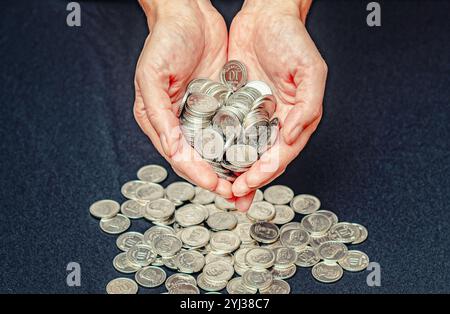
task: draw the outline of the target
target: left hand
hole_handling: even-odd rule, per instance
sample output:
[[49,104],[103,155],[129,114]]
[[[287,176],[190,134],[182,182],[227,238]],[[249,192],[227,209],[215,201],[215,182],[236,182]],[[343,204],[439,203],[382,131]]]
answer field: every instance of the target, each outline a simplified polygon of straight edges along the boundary
[[322,104],[327,74],[327,67],[306,29],[304,24],[311,1],[307,0],[246,0],[242,9],[233,20],[230,31],[229,42],[229,60],[238,60],[244,63],[248,70],[248,80],[262,80],[270,85],[277,100],[276,116],[279,118],[281,130],[277,141],[274,146],[262,155],[260,159],[246,172],[239,176],[233,184],[232,190],[235,197],[236,207],[240,210],[247,210],[251,204],[255,190],[269,183],[283,173],[290,162],[300,153],[319,124],[322,114]]

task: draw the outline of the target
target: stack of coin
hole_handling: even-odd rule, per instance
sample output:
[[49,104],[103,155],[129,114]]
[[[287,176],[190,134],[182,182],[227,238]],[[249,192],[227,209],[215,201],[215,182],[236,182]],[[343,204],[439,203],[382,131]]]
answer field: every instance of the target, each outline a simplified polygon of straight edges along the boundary
[[[103,200],[92,203],[90,213],[100,220],[100,228],[108,234],[120,234],[115,242],[121,252],[113,259],[113,266],[119,273],[134,274],[134,279],[123,277],[114,279],[108,283],[106,289],[108,293],[137,293],[140,287],[153,288],[165,284],[169,294],[197,294],[201,292],[216,293],[225,289],[230,294],[252,294],[256,293],[271,294],[291,293],[287,280],[294,276],[298,267],[311,268],[312,277],[323,283],[331,283],[340,279],[345,271],[355,272],[364,270],[369,264],[369,256],[358,250],[349,250],[346,246],[359,244],[366,240],[368,233],[366,228],[358,223],[339,222],[336,213],[322,209],[319,198],[306,194],[294,195],[294,191],[287,186],[275,185],[257,193],[248,213],[235,211],[234,204],[203,189],[182,181],[171,183],[165,188],[159,184],[167,177],[167,171],[158,165],[149,165],[138,170],[138,179],[123,184],[122,193],[128,199],[122,205],[112,200]],[[152,224],[144,233],[132,231],[125,232],[131,225],[131,220],[144,218]]]
[[236,173],[245,172],[267,150],[275,143],[278,133],[278,119],[273,117],[276,107],[276,101],[269,86],[261,81],[253,81],[247,82],[247,71],[244,65],[238,61],[233,60],[228,62],[221,71],[221,83],[202,78],[191,81],[178,108],[182,131],[187,141],[203,158],[209,162],[213,169],[220,177],[233,181]]

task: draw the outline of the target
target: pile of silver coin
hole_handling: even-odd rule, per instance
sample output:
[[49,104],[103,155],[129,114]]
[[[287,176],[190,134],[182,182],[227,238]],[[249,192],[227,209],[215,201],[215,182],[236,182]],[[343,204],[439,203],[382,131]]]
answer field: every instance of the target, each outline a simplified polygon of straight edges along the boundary
[[233,181],[236,173],[245,172],[266,151],[275,143],[278,133],[278,120],[274,115],[276,107],[276,99],[273,95],[271,88],[263,81],[253,81],[247,82],[247,69],[240,61],[231,60],[223,67],[220,77],[221,83],[203,78],[195,79],[190,82],[183,98],[177,110],[181,125],[182,131],[187,141],[213,168],[220,177]]
[[[160,183],[165,180],[168,174],[164,168],[158,165],[147,165],[137,172],[138,179],[125,183],[120,191],[128,200],[120,204],[113,200],[100,200],[90,206],[91,215],[100,219],[100,228],[108,234],[120,234],[115,242],[121,252],[113,259],[113,266],[119,273],[134,274],[134,278],[122,277],[111,280],[106,287],[107,294],[130,294],[138,292],[138,287],[153,288],[164,284],[169,294],[180,294],[217,293],[224,290],[231,294],[290,294],[290,286],[286,280],[294,276],[298,267],[310,267],[313,278],[323,283],[337,282],[343,275],[344,271],[356,272],[366,269],[369,263],[368,255],[358,250],[348,250],[347,246],[362,243],[368,236],[367,228],[359,224],[339,221],[335,213],[322,209],[318,197],[306,194],[295,195],[290,187],[279,185],[270,186],[263,192],[258,190],[250,209],[246,212],[237,211],[232,203],[208,191],[185,182],[174,182],[164,188]],[[129,231],[131,220],[142,218],[149,220],[149,228],[143,233]]]

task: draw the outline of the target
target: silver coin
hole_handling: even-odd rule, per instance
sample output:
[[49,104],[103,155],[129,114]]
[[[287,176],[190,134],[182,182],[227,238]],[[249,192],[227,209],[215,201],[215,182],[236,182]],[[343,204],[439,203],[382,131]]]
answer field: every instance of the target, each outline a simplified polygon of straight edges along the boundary
[[177,223],[184,227],[192,226],[193,225],[197,225],[201,223],[206,219],[209,214],[208,210],[202,205],[198,204],[188,204],[178,208],[175,212],[175,219]]
[[137,173],[137,177],[141,180],[146,182],[159,183],[163,181],[167,178],[168,174],[167,170],[164,168],[158,165],[148,165],[139,169]]
[[230,231],[221,231],[214,233],[211,237],[210,244],[213,249],[218,252],[225,253],[230,253],[234,251],[240,246],[241,242],[241,241],[238,236],[234,233]]
[[227,292],[230,294],[256,294],[257,290],[257,289],[245,286],[243,283],[243,281],[242,277],[237,277],[232,279],[228,282],[228,283],[226,287]]
[[257,189],[254,197],[253,202],[259,202],[264,200],[264,196],[262,191],[259,189]]
[[243,167],[248,167],[257,161],[258,157],[258,153],[255,147],[248,145],[241,144],[237,144],[230,147],[226,152],[226,158],[229,163],[236,166]]
[[113,263],[114,268],[118,271],[124,273],[133,273],[137,271],[141,268],[141,266],[134,264],[128,259],[127,254],[126,252],[121,252],[123,253],[120,253],[114,258]]
[[138,244],[130,248],[127,252],[126,251],[128,260],[132,263],[143,267],[149,265],[155,260],[156,256],[152,251],[151,247],[149,245],[143,244]]
[[186,182],[180,182],[175,182],[171,184],[166,187],[166,191],[167,197],[171,200],[176,200],[184,202],[193,199],[195,195],[195,191],[194,187],[190,184]]
[[228,281],[213,281],[203,273],[197,276],[197,283],[198,285],[202,290],[214,292],[212,291],[219,291],[224,289],[227,285]]
[[178,283],[178,284],[171,286],[171,287],[168,292],[170,293],[168,294],[200,294],[200,292],[197,286],[194,285],[189,283]]
[[125,252],[135,245],[143,242],[143,234],[136,232],[128,232],[121,234],[116,240],[116,244],[119,249]]
[[232,214],[228,212],[222,212],[224,211],[215,213],[208,217],[207,222],[208,226],[213,229],[216,230],[231,230],[237,225],[237,221],[236,217]]
[[302,249],[303,248],[308,244],[309,240],[309,236],[307,232],[305,230],[301,229],[289,229],[291,230],[286,230],[281,233],[280,236],[280,240],[283,245],[283,246],[290,247],[297,251]]
[[343,259],[346,255],[348,250],[346,245],[340,242],[330,241],[329,242],[325,242],[320,245],[317,249],[318,256],[327,262],[327,263],[332,262],[336,262],[341,259]]
[[344,269],[348,271],[355,272],[361,271],[366,269],[367,268],[369,264],[369,260],[368,256],[364,253],[360,251],[356,250],[349,250],[346,255],[345,257],[338,261],[339,265]]
[[144,217],[149,220],[162,220],[166,219],[174,214],[175,210],[175,206],[170,200],[162,198],[158,199],[156,199],[149,202],[147,204],[145,207],[144,213]]
[[321,205],[320,200],[316,197],[312,195],[306,194],[301,194],[296,196],[292,199],[292,200],[290,204],[294,211],[300,214],[304,214],[304,215],[313,213],[319,209]]
[[291,207],[286,205],[274,205],[275,211],[275,216],[270,222],[281,225],[283,225],[293,220],[291,219],[294,219],[295,215],[295,214]]
[[296,251],[292,248],[281,246],[280,247],[276,247],[271,250],[275,253],[274,254],[275,258],[274,263],[278,268],[287,267],[291,266],[295,263],[297,259],[297,255]]
[[203,269],[203,275],[207,277],[206,279],[212,282],[218,282],[227,281],[231,279],[234,273],[234,269],[232,265],[224,261],[214,261],[216,262],[208,263],[206,264]]
[[343,274],[343,270],[342,267],[337,264],[327,264],[323,262],[321,262],[313,266],[312,270],[312,274],[315,279],[321,282],[326,283],[332,283],[337,281],[341,278]]
[[139,219],[143,217],[143,215],[145,208],[145,204],[144,202],[140,202],[136,200],[128,200],[123,203],[122,204],[120,209],[121,213],[131,219]]
[[205,263],[208,264],[218,261],[223,261],[231,265],[235,264],[234,263],[234,259],[233,255],[229,254],[230,253],[224,254],[217,254],[214,252],[209,252],[205,257]]
[[236,60],[229,60],[224,66],[220,74],[221,82],[229,87],[234,90],[238,90],[240,87],[244,86],[247,82],[247,71],[245,65],[240,62]]
[[175,285],[182,283],[190,284],[196,286],[197,284],[196,279],[192,275],[179,273],[176,273],[170,276],[169,276],[165,282],[165,287],[166,285],[167,290],[169,290]]
[[329,233],[334,239],[336,241],[344,243],[351,243],[359,239],[360,235],[360,231],[358,227],[353,224],[346,222],[341,222],[336,224],[331,227]]
[[250,228],[250,234],[252,238],[259,242],[264,243],[272,243],[276,241],[278,239],[279,235],[279,231],[278,227],[274,224],[269,222],[255,222]]
[[182,230],[180,234],[180,238],[183,243],[191,247],[200,247],[204,246],[208,243],[210,238],[210,234],[209,230],[204,227],[200,226],[191,226]]
[[319,210],[315,212],[318,213],[325,214],[331,221],[333,225],[337,223],[338,223],[338,218],[336,214],[328,210]]
[[254,241],[250,234],[250,230],[252,225],[252,223],[239,223],[233,231],[234,232],[238,235],[242,243],[250,243]]
[[251,268],[256,269],[265,269],[269,268],[274,265],[275,260],[275,256],[274,252],[270,249],[261,247],[257,248],[250,249],[245,256],[246,264],[250,266]]
[[130,226],[131,224],[129,218],[121,214],[117,214],[117,215],[111,218],[102,218],[100,221],[100,228],[105,232],[111,234],[119,234],[126,231]]
[[303,228],[300,222],[290,222],[280,227],[280,234],[287,230],[296,229],[303,229]]
[[295,263],[297,266],[302,267],[311,267],[320,262],[320,258],[318,256],[316,252],[316,250],[309,246],[307,246],[297,252],[297,259]]
[[204,268],[205,262],[203,255],[197,251],[193,250],[189,250],[185,251],[181,251],[177,256],[175,260],[175,262],[179,270],[184,273],[194,273],[198,272]]
[[202,157],[206,159],[213,160],[221,159],[224,153],[224,142],[222,134],[210,126],[209,128],[204,129],[200,130],[195,136],[194,141],[194,148]]
[[240,247],[237,251],[234,252],[234,257],[235,265],[246,268],[250,268],[250,266],[247,262],[245,257],[249,250],[250,250],[255,247],[250,247],[244,248]]
[[294,196],[294,192],[289,187],[281,185],[275,185],[265,189],[264,194],[264,198],[266,201],[271,203],[275,205],[282,205],[287,204],[292,200]]
[[318,213],[314,213],[304,217],[301,222],[303,228],[309,233],[314,236],[321,235],[325,234],[330,228],[332,226],[332,222],[331,221],[326,215]]
[[162,268],[154,266],[149,266],[142,268],[136,272],[135,277],[135,281],[140,285],[144,287],[151,288],[159,286],[163,284],[166,279],[166,274],[164,270]]
[[274,279],[288,279],[294,276],[297,270],[296,265],[290,265],[292,266],[284,267],[279,267],[275,266],[271,269],[271,273]]
[[173,235],[166,234],[162,234],[157,236],[156,236],[153,242],[153,246],[155,253],[156,253],[161,256],[166,257],[173,256],[180,251],[182,246],[182,242],[177,236]]
[[175,233],[174,229],[168,226],[154,226],[145,231],[143,239],[144,243],[148,244],[149,245],[153,245],[154,239],[158,236],[164,234],[169,234],[174,235]]
[[161,257],[164,265],[165,266],[169,268],[174,270],[178,270],[178,268],[176,264],[176,254],[175,256],[165,257]]
[[289,294],[290,292],[290,288],[289,284],[285,281],[280,279],[274,279],[272,282],[271,286],[268,287],[268,288],[260,290],[260,293],[263,294]]
[[216,196],[215,201],[215,206],[220,209],[225,210],[234,210],[235,208],[235,204],[234,202],[230,202],[227,200],[219,196]]
[[218,208],[217,207],[215,204],[208,204],[203,206],[208,210],[208,217],[217,212],[221,212],[222,210]]
[[351,243],[354,244],[359,244],[363,242],[367,239],[368,235],[368,231],[367,228],[359,224],[353,223],[353,225],[359,229],[359,236]]
[[120,205],[116,201],[110,200],[99,200],[101,201],[97,201],[90,206],[89,211],[90,209],[90,214],[98,218],[110,218],[114,217],[118,213],[120,209]]
[[265,269],[257,269],[259,270],[250,269],[245,272],[242,277],[243,283],[246,286],[250,288],[262,290],[267,288],[272,284],[273,278],[272,273],[269,271]]
[[209,204],[214,202],[216,194],[200,187],[195,187],[195,196],[192,200],[191,202],[197,204],[205,205],[208,204],[212,205],[214,204]]
[[121,191],[122,195],[128,199],[132,199],[136,200],[138,199],[136,195],[136,193],[137,189],[147,184],[145,182],[138,180],[134,180],[126,183],[122,186]]
[[137,189],[135,194],[137,199],[143,201],[150,201],[162,198],[164,197],[164,188],[160,185],[156,183],[153,183],[147,182],[143,185],[138,188]]
[[264,201],[260,202],[256,202],[252,203],[248,211],[247,212],[247,216],[251,219],[255,221],[268,221],[272,220],[275,216],[276,211],[274,207],[271,203]]
[[270,87],[265,82],[261,81],[258,81],[254,80],[256,81],[251,81],[246,84],[245,86],[254,88],[259,91],[260,94],[263,95],[272,95],[273,93]]
[[310,236],[310,240],[309,242],[310,246],[316,249],[323,243],[325,242],[334,241],[339,238],[335,234],[328,232],[326,234],[318,236]]
[[138,291],[138,286],[136,282],[128,278],[117,278],[112,280],[107,284],[106,288],[106,292],[109,294],[136,294]]

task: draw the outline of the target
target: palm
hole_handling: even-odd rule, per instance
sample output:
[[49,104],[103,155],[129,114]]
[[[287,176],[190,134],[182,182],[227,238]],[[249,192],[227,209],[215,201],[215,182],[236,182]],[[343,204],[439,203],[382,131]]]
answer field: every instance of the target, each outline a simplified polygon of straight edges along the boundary
[[249,79],[262,80],[271,85],[278,102],[276,113],[281,122],[285,121],[289,112],[298,101],[296,94],[299,86],[302,82],[301,74],[310,61],[318,56],[318,52],[309,37],[304,36],[306,32],[300,18],[293,16],[279,16],[275,14],[266,15],[262,14],[257,16],[241,12],[233,21],[230,33],[229,48],[230,59],[240,60],[246,64],[249,72]]

